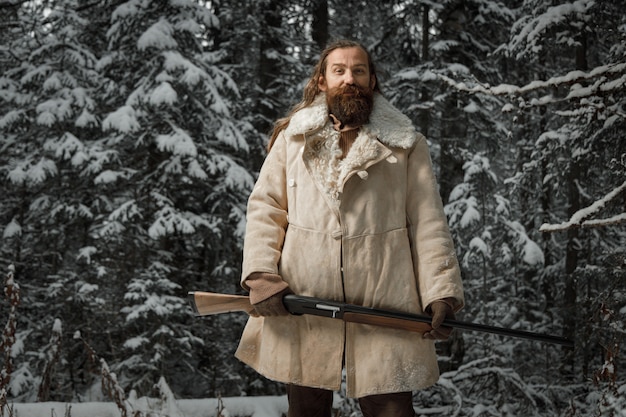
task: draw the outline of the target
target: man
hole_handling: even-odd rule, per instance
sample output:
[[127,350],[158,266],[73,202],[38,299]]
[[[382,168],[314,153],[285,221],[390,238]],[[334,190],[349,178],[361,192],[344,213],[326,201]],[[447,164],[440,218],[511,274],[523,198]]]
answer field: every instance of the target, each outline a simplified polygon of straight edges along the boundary
[[[248,203],[242,282],[259,316],[250,318],[235,356],[266,377],[286,383],[290,417],[330,416],[334,389],[339,390],[345,368],[347,395],[358,399],[364,417],[413,417],[412,391],[433,385],[439,377],[433,339],[446,339],[451,329],[440,326],[445,317],[451,318],[464,304],[459,268],[438,191],[425,138],[414,130],[411,121],[382,97],[371,58],[361,44],[339,40],[324,51],[304,92],[304,100],[284,119],[278,121],[268,146],[269,152]],[[357,324],[307,315],[289,316],[282,303],[282,297],[289,292],[370,307],[433,314],[432,331],[424,335],[378,326]]]

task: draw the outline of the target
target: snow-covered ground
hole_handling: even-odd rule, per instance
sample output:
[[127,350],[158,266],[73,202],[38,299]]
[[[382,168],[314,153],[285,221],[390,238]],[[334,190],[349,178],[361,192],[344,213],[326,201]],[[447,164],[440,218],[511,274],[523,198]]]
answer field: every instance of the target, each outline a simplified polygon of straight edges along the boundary
[[[286,396],[269,396],[265,397],[239,397],[216,399],[192,399],[178,400],[164,404],[159,399],[141,398],[131,404],[132,410],[142,412],[144,416],[157,417],[217,417],[219,408],[223,417],[278,417],[287,412],[287,401]],[[59,402],[45,402],[41,403],[20,403],[10,404],[13,409],[13,414],[7,415],[17,417],[48,417],[52,416],[89,417],[120,417],[121,413],[117,406],[111,402],[63,403]]]

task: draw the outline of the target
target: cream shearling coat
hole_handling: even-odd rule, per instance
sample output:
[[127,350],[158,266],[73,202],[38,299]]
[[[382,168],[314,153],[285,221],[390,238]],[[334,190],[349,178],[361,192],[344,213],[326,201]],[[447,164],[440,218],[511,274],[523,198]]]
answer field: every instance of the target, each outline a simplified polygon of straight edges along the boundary
[[[435,300],[451,297],[455,299],[457,311],[464,303],[459,268],[432,168],[426,139],[415,131],[410,120],[377,93],[369,124],[362,127],[348,155],[340,160],[339,134],[330,123],[324,93],[320,93],[312,105],[294,114],[287,128],[281,133],[266,159],[248,203],[242,282],[253,272],[279,273],[296,294],[346,302],[359,305],[418,313]],[[421,389],[434,384],[439,375],[433,342],[411,332],[305,315],[304,316],[250,317],[235,355],[265,377],[287,383],[336,390],[340,389],[342,368],[346,370],[347,396],[354,397]]]

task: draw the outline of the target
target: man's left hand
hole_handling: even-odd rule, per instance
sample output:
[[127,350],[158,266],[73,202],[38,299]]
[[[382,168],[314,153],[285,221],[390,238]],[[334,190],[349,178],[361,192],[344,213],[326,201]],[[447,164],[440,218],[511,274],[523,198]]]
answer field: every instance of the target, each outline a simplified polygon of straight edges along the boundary
[[446,340],[450,335],[452,331],[452,327],[442,326],[443,321],[446,319],[455,319],[455,315],[453,309],[453,301],[448,299],[443,300],[438,300],[432,303],[429,307],[429,312],[432,316],[432,320],[431,325],[432,329],[430,332],[424,333],[423,337],[427,339],[438,340]]

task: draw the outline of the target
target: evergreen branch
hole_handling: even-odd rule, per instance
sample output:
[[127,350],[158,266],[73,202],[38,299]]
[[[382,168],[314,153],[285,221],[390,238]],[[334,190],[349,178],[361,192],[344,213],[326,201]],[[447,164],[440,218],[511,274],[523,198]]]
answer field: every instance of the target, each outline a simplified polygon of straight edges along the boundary
[[579,210],[571,216],[570,220],[566,222],[558,224],[543,224],[539,229],[540,232],[552,232],[563,231],[575,228],[603,227],[616,224],[626,223],[626,212],[608,218],[587,220],[591,216],[600,211],[605,207],[607,203],[618,197],[622,192],[626,191],[626,180],[621,185],[604,196],[604,197],[585,208]]
[[[487,84],[481,85],[468,86],[465,82],[459,82],[443,74],[435,73],[438,78],[457,90],[469,93],[482,93],[495,96],[501,96],[518,95],[537,90],[548,88],[553,88],[560,85],[579,83],[586,80],[596,80],[605,77],[609,78],[620,76],[619,81],[623,79],[626,72],[626,63],[621,62],[602,66],[595,68],[588,72],[578,70],[572,71],[564,75],[551,78],[547,80],[536,80],[524,86],[519,86],[511,84],[502,84],[492,87]],[[623,84],[619,83],[615,85],[611,84],[611,81],[606,81],[596,86],[595,91],[607,91],[613,88],[619,90]]]

